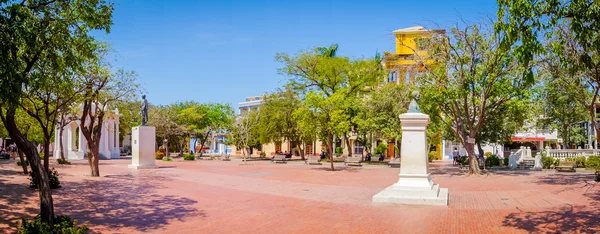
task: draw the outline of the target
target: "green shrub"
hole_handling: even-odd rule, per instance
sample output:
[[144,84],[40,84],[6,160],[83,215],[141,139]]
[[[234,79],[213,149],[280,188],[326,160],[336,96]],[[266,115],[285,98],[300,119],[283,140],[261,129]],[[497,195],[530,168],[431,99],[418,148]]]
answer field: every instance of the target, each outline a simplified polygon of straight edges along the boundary
[[586,162],[586,157],[582,156],[581,156],[574,158],[575,163],[577,168],[585,168]]
[[342,154],[343,154],[343,148],[341,147],[336,147],[335,150],[336,155],[338,155],[338,156]]
[[163,156],[162,161],[167,162],[171,162],[172,160],[172,159],[168,157],[164,157]]
[[61,164],[65,164],[69,165],[72,163],[66,160],[67,159],[58,158],[57,161],[57,163],[63,165]]
[[600,182],[600,156],[589,156],[586,162],[586,168],[589,169],[595,170],[596,180]]
[[191,154],[184,154],[184,157],[183,155],[184,160],[195,160],[195,155]]
[[44,152],[40,152],[39,155],[40,159],[44,159],[44,155],[45,157]]
[[163,159],[164,155],[164,152],[160,151],[159,151],[157,152],[156,153],[155,158],[156,160],[160,160]]
[[554,159],[553,157],[543,157],[541,158],[542,166],[545,169],[549,169],[552,167],[550,166],[554,166],[558,165],[559,161],[558,159]]
[[[15,163],[19,166],[22,166],[22,161],[18,160],[20,161],[18,161]],[[25,159],[24,162],[26,166],[29,166],[29,163],[27,159]]]
[[486,159],[487,158],[488,158],[492,156],[492,152],[485,152]]
[[261,159],[262,158],[266,157],[266,152],[262,151],[260,154]]
[[509,157],[504,157],[503,160],[503,164],[504,166],[508,166],[509,162]]
[[436,151],[430,151],[428,154],[428,161],[431,162],[436,159],[437,153]]
[[468,156],[461,156],[459,160],[460,164],[464,166],[469,165],[469,163]]
[[375,154],[378,155],[384,153],[388,146],[386,145],[387,144],[382,143],[378,144],[375,148]]
[[[500,166],[500,158],[498,156],[494,155],[491,155],[487,157],[485,163],[486,161],[486,166],[489,167]],[[489,152],[486,152],[486,156],[487,155]]]
[[24,219],[21,220],[21,230],[17,233],[24,234],[36,233],[53,234],[83,234],[88,232],[88,227],[84,225],[80,226],[75,226],[78,224],[77,220],[72,221],[69,216],[59,216],[55,217],[55,223],[52,227],[46,223],[42,222],[40,217],[36,216],[33,221],[29,221]]
[[[60,182],[58,177],[58,173],[53,167],[48,173],[50,188],[52,189],[61,188]],[[30,171],[29,173],[30,179],[29,177],[30,183],[30,187],[34,188],[38,188],[37,180],[38,182],[38,180],[36,176]]]

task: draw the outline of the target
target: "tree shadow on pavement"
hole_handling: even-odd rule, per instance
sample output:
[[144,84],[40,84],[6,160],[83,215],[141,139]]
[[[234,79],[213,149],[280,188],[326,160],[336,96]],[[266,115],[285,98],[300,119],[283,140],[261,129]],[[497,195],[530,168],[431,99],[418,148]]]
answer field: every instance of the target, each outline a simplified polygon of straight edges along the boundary
[[558,185],[572,185],[580,183],[594,183],[594,174],[587,174],[579,173],[573,174],[558,173],[554,174],[550,174],[542,177],[538,179],[535,183],[539,184]]
[[[340,166],[336,166],[335,169],[335,171],[342,171],[354,173],[358,173],[361,169],[360,167]],[[326,171],[330,172],[332,171],[331,167],[312,167],[311,170],[320,171]]]
[[22,218],[29,218],[35,216],[40,210],[35,208],[40,206],[37,203],[33,206],[27,206],[29,199],[37,201],[37,191],[30,188],[28,183],[17,183],[9,180],[13,177],[25,177],[21,171],[0,168],[0,226],[4,225],[8,226],[8,229],[12,228],[16,231],[17,222]]
[[600,212],[596,209],[590,209],[586,206],[568,206],[560,208],[537,212],[520,212],[512,213],[506,216],[502,226],[512,227],[524,230],[531,233],[596,233],[600,232]]
[[495,169],[491,170],[486,170],[485,172],[488,174],[498,175],[515,176],[524,176],[531,175],[532,173],[532,171],[524,170],[502,170]]
[[458,176],[467,175],[468,173],[468,171],[461,170],[461,169],[456,166],[451,166],[453,167],[444,167],[430,168],[430,174],[433,175],[448,175],[452,177],[453,176]]
[[184,197],[156,193],[160,185],[159,177],[149,177],[138,174],[134,175],[126,174],[122,175],[109,175],[99,180],[87,180],[64,183],[63,188],[53,195],[60,202],[55,202],[55,209],[89,226],[93,229],[96,224],[113,230],[121,228],[131,228],[144,232],[158,229],[168,224],[172,221],[182,221],[188,218],[203,218],[207,215],[193,207],[197,201]]

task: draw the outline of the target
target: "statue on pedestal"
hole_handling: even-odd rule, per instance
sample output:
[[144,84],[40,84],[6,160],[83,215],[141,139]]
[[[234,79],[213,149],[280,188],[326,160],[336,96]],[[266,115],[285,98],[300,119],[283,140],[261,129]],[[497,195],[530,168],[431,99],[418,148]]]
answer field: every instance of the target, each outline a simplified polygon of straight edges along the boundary
[[421,111],[418,106],[417,102],[419,99],[420,95],[418,91],[413,91],[411,97],[412,95],[412,100],[409,105],[408,109],[408,113],[421,113]]
[[142,99],[141,110],[141,114],[142,118],[141,122],[141,126],[146,126],[146,125],[148,121],[148,103],[146,97],[146,95],[142,95]]

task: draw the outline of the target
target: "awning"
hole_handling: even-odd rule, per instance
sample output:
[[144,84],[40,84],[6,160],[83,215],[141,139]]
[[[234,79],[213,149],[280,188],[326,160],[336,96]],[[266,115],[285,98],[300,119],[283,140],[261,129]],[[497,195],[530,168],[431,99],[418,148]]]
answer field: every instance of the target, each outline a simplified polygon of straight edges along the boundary
[[513,137],[512,136],[511,141],[543,141],[546,139],[543,137]]

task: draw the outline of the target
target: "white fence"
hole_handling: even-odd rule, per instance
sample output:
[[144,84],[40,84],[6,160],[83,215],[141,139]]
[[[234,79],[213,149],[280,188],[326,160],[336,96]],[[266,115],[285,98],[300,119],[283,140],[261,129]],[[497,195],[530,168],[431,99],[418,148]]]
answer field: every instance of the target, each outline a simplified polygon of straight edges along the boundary
[[555,158],[556,159],[564,160],[566,158],[580,157],[582,156],[587,158],[589,156],[600,155],[600,149],[554,149],[546,148],[546,156]]

